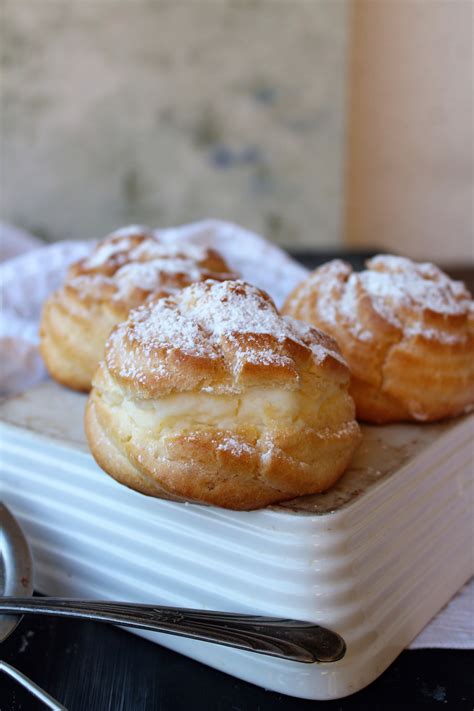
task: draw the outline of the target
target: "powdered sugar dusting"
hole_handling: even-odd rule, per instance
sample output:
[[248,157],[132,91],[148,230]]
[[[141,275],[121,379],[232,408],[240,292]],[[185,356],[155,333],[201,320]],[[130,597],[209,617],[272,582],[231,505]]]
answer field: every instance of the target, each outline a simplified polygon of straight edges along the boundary
[[157,350],[163,352],[177,350],[196,357],[221,358],[223,352],[231,352],[234,374],[238,374],[245,362],[261,365],[291,366],[293,362],[291,354],[286,347],[289,340],[312,352],[314,359],[321,364],[329,355],[343,362],[334,341],[314,327],[279,314],[270,298],[255,287],[241,281],[228,281],[220,282],[210,280],[194,284],[170,298],[162,299],[151,305],[137,310],[131,313],[128,323],[123,326],[126,335],[121,337],[126,351],[132,342],[138,342],[142,351],[147,355]]
[[208,329],[218,337],[225,335],[244,333],[249,334],[270,334],[280,341],[295,335],[286,320],[280,317],[271,300],[262,297],[262,292],[241,281],[231,282],[214,283],[211,288],[207,290],[207,298],[203,298],[205,291],[199,287],[193,287],[185,291],[182,296],[183,307],[187,310],[191,318],[207,325]]
[[89,296],[117,301],[130,302],[129,307],[137,306],[150,296],[170,294],[196,281],[202,281],[209,278],[227,279],[233,276],[226,262],[216,251],[202,245],[184,243],[164,243],[147,228],[132,226],[118,231],[98,244],[90,256],[72,266],[68,282],[83,299]]
[[368,261],[369,269],[357,275],[365,290],[372,296],[375,307],[384,317],[395,325],[401,325],[399,313],[405,310],[429,310],[440,315],[462,315],[468,309],[471,300],[470,295],[462,283],[453,281],[437,267],[430,263],[415,263],[408,259],[391,255],[380,255]]
[[[341,303],[340,284],[350,271],[350,266],[340,260],[332,260],[332,261],[315,270],[298,286],[297,293],[297,301],[310,307],[314,305],[315,300],[314,289],[317,288],[317,304],[318,310],[324,321],[332,325],[336,325],[338,320],[338,314],[342,307]],[[327,286],[323,289],[319,289],[318,286],[322,278]]]
[[[263,298],[260,290],[242,281],[214,283],[211,290],[212,298],[206,299],[201,297],[201,289],[197,285],[183,292],[183,303],[191,318],[205,325],[215,339],[219,340],[223,337],[233,342],[242,335],[268,335],[281,345],[288,339],[310,348],[318,362],[322,362],[328,354],[328,349],[320,344],[318,330],[311,326],[279,314],[271,300]],[[261,348],[260,341],[254,349],[246,349],[244,354],[240,352],[239,357],[257,364],[268,365],[276,362],[289,363],[291,359],[274,348]],[[247,337],[246,344],[251,343],[251,338]]]
[[[359,321],[356,317],[358,310],[358,302],[361,297],[358,279],[359,275],[351,274],[346,284],[345,289],[342,294],[339,306],[340,312],[344,317],[350,331],[358,339],[364,341],[370,341],[373,336],[372,332],[363,326],[363,322]],[[385,318],[393,324],[396,317],[387,309],[385,309]],[[379,313],[382,313],[383,310],[379,308]]]
[[205,278],[206,272],[199,268],[198,264],[192,259],[175,257],[156,259],[144,262],[135,262],[125,265],[116,272],[113,279],[117,290],[114,298],[121,299],[127,297],[131,290],[138,288],[149,293],[155,292],[161,287],[171,287],[171,291],[177,286],[186,285]]
[[111,259],[120,254],[126,254],[136,245],[137,241],[145,240],[149,244],[155,244],[159,247],[159,243],[149,228],[136,225],[132,225],[118,230],[113,233],[107,238],[99,243],[88,258],[83,261],[83,267],[86,269],[97,269],[105,265]]
[[229,433],[223,441],[217,446],[217,450],[229,452],[235,456],[240,456],[245,453],[252,455],[256,450],[243,440]]
[[285,316],[286,321],[290,323],[294,331],[298,334],[300,341],[310,348],[316,361],[322,363],[328,354],[334,359],[345,365],[347,365],[338,347],[336,342],[332,337],[316,328],[310,324],[293,318],[289,316]]
[[80,273],[91,273],[95,271],[111,276],[126,264],[149,261],[157,259],[185,259],[199,263],[205,263],[211,256],[209,249],[202,245],[183,242],[165,243],[147,227],[137,226],[130,226],[116,231],[106,238],[98,243],[88,258],[84,259],[77,265]]
[[127,251],[130,247],[130,241],[127,236],[114,242],[109,242],[101,244],[98,247],[84,263],[87,268],[92,269],[99,267],[106,263],[110,258],[118,253]]
[[[465,333],[445,327],[445,319],[454,316],[466,316],[472,307],[472,298],[462,282],[453,281],[437,267],[430,263],[416,263],[406,258],[390,255],[380,255],[368,261],[368,269],[355,274],[349,265],[339,260],[335,260],[317,270],[309,278],[297,295],[300,302],[311,304],[313,289],[317,288],[317,310],[324,322],[337,329],[342,324],[360,341],[371,341],[375,336],[366,320],[360,312],[361,301],[368,297],[373,309],[389,324],[408,336],[420,334],[429,339],[436,339],[446,343],[453,343],[465,337]],[[436,327],[432,324],[432,316],[439,318]]]
[[174,244],[170,243],[161,243],[156,236],[154,241],[146,241],[134,247],[131,253],[131,261],[140,261],[164,257],[171,258],[185,258],[199,262],[205,261],[208,257],[209,253],[208,249],[201,245],[189,244],[183,242]]

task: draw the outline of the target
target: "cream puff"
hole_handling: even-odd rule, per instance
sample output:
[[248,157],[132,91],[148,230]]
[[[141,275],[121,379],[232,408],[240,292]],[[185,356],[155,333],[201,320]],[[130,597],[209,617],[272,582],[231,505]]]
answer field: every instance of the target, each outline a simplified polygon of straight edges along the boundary
[[103,362],[95,375],[86,411],[86,431],[91,450],[98,464],[119,482],[151,496],[205,503],[232,509],[254,509],[301,495],[324,491],[339,479],[349,462],[360,438],[353,401],[348,392],[349,372],[334,340],[314,327],[280,314],[268,294],[244,282],[207,280],[132,311],[127,320],[116,327],[108,339]]
[[64,285],[47,300],[43,308],[40,331],[40,350],[48,370],[53,378],[70,388],[86,391],[90,389],[93,375],[103,355],[105,342],[113,327],[127,318],[129,311],[150,299],[170,294],[194,282],[210,278],[227,279],[233,274],[223,258],[214,250],[184,243],[164,244],[146,228],[132,227],[120,230],[99,243],[90,256],[71,265]]
[[474,312],[471,294],[462,283],[451,279],[436,266],[429,263],[416,263],[406,258],[388,255],[380,255],[368,261],[366,270],[355,274],[349,264],[337,259],[318,268],[288,296],[282,312],[313,324],[330,334],[336,339],[352,373],[351,392],[356,404],[358,418],[372,423],[386,423],[402,421],[434,421],[464,413],[471,409],[474,403]]

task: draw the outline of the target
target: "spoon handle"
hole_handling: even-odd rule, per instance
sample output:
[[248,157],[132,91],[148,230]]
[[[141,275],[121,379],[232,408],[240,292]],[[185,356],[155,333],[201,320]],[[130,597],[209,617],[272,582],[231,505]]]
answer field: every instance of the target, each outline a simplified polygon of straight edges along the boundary
[[41,614],[106,622],[187,637],[290,660],[307,663],[320,662],[333,662],[342,658],[346,650],[345,641],[336,633],[313,623],[281,618],[140,604],[82,600],[49,597],[29,598],[0,598],[0,613],[30,614]]

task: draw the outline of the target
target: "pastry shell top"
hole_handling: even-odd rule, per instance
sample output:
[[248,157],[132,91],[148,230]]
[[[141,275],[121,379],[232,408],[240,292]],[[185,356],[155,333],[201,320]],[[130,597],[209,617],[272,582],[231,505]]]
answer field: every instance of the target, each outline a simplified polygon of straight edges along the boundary
[[198,389],[216,393],[235,393],[253,384],[299,389],[302,371],[311,369],[329,373],[342,382],[347,383],[349,376],[346,364],[332,338],[311,325],[279,314],[269,296],[260,290],[242,281],[222,281],[207,280],[165,299],[160,299],[152,306],[134,310],[127,321],[120,324],[110,336],[106,350],[106,361],[108,369],[118,383],[136,397],[157,397],[171,393]]

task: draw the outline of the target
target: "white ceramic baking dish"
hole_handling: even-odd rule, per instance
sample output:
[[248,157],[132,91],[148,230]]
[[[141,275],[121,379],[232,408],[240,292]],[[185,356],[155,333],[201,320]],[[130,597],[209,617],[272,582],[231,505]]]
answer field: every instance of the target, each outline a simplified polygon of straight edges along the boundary
[[363,428],[364,440],[350,470],[331,492],[252,512],[237,512],[148,498],[118,484],[99,469],[87,449],[81,424],[85,397],[47,382],[0,405],[2,457],[2,497],[18,518],[32,545],[38,591],[54,595],[135,601],[266,614],[314,621],[342,633],[349,647],[345,659],[333,664],[303,665],[185,639],[144,632],[140,634],[202,662],[269,689],[308,699],[334,699],[360,690],[379,675],[472,574],[471,540],[472,450],[473,416],[438,425],[403,425]]

